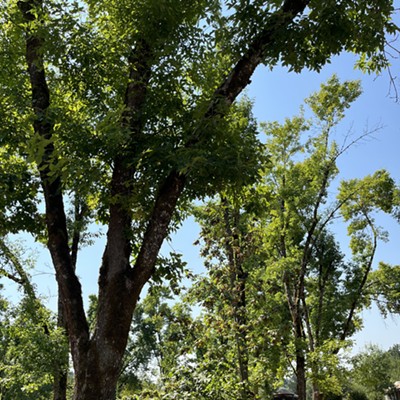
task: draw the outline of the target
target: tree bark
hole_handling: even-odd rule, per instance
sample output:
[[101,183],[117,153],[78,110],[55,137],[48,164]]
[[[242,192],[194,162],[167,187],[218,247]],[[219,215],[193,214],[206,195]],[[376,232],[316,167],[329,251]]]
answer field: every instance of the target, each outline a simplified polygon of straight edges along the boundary
[[33,124],[34,132],[45,144],[45,151],[38,167],[45,200],[47,233],[48,237],[47,245],[50,252],[55,270],[62,305],[70,334],[71,351],[73,356],[75,370],[80,370],[83,360],[83,355],[89,340],[89,332],[84,310],[80,283],[75,274],[71,261],[61,181],[60,177],[52,175],[52,167],[57,170],[57,160],[52,139],[53,123],[48,116],[48,111],[50,104],[50,96],[46,78],[42,51],[43,39],[35,28],[29,25],[36,20],[42,5],[40,1],[30,0],[28,1],[19,1],[18,6],[27,24],[26,33],[26,59],[32,95],[32,106],[35,116]]
[[296,368],[297,386],[297,390],[298,400],[306,400],[306,362],[305,357],[304,350],[298,347],[296,349]]
[[[70,253],[71,257],[71,262],[75,272],[76,269],[79,245],[81,240],[81,235],[83,227],[83,221],[88,210],[86,205],[76,195],[74,202],[74,227],[72,233],[72,240]],[[53,400],[66,400],[67,398],[68,375],[69,369],[69,357],[67,353],[65,359],[55,360],[55,364],[53,388]],[[58,298],[58,311],[57,326],[63,330],[67,339],[69,339],[67,323],[64,316],[64,310],[62,302],[62,296],[59,289]]]

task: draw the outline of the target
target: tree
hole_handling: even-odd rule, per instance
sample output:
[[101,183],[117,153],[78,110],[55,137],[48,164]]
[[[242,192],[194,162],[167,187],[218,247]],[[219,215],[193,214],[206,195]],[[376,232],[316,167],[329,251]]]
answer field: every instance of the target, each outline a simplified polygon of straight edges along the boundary
[[67,344],[62,330],[56,328],[54,315],[44,307],[41,300],[37,297],[35,287],[32,283],[27,269],[32,267],[32,259],[23,255],[22,244],[10,243],[6,238],[0,237],[0,274],[17,284],[23,293],[22,299],[17,306],[13,306],[1,298],[0,323],[1,347],[0,384],[1,399],[29,399],[33,397],[40,399],[48,399],[52,391],[56,392],[57,381],[55,377],[60,365],[67,370],[68,362]]
[[[7,221],[10,231],[26,230],[38,233],[39,198],[45,205],[45,235],[55,270],[68,333],[75,374],[75,399],[113,399],[133,314],[140,292],[153,273],[160,247],[172,224],[181,218],[180,211],[187,200],[212,194],[231,181],[249,183],[258,167],[253,157],[255,140],[242,142],[243,114],[233,103],[248,84],[256,67],[262,63],[272,67],[279,62],[298,72],[305,67],[319,70],[333,55],[345,50],[361,54],[361,68],[378,69],[386,67],[385,36],[398,30],[391,20],[394,4],[385,0],[331,2],[300,0],[278,2],[184,1],[85,1],[2,0],[1,5],[1,50],[8,57],[1,57],[1,156],[11,168],[2,173],[6,180],[1,219]],[[97,218],[109,228],[99,276],[98,313],[95,330],[91,336],[84,310],[80,282],[75,273],[67,225],[66,210],[71,191],[80,194]]]
[[375,345],[370,345],[362,352],[352,358],[353,368],[351,372],[352,380],[351,378],[352,387],[357,390],[366,394],[368,400],[376,400],[384,398],[386,390],[392,388],[394,383],[398,379],[399,365],[399,350],[397,345],[386,351],[384,351]]
[[[10,243],[6,237],[0,237],[0,275],[6,277],[15,283],[19,285],[19,289],[22,289],[24,296],[20,306],[11,311],[7,309],[7,315],[17,314],[17,322],[13,322],[15,332],[11,337],[21,335],[25,340],[29,340],[29,334],[34,331],[39,330],[39,338],[44,335],[45,339],[40,339],[39,342],[45,342],[52,343],[57,336],[60,342],[62,342],[61,336],[66,332],[56,329],[53,325],[50,312],[44,307],[43,303],[37,296],[35,288],[28,273],[28,269],[33,267],[34,263],[32,259],[23,256],[23,246],[19,243]],[[54,349],[54,352],[46,355],[51,361],[53,377],[52,381],[53,385],[53,396],[54,400],[59,400],[66,399],[67,391],[68,355],[65,347],[64,351]],[[44,353],[48,352],[48,345],[44,344],[42,346]],[[18,345],[14,349],[15,353],[23,352]],[[60,314],[58,317],[58,328],[65,328],[60,322]],[[27,329],[19,331],[19,323]],[[35,378],[41,381],[49,381],[46,375],[45,379]],[[24,383],[20,382],[16,385],[24,388]],[[27,390],[28,396],[32,396],[32,391]],[[35,387],[34,382],[29,382],[31,387]],[[61,343],[56,346],[61,349]],[[63,344],[67,344],[65,339]],[[16,394],[11,394],[12,398]]]
[[49,399],[54,389],[54,370],[59,360],[63,360],[67,354],[66,341],[62,331],[57,329],[54,316],[44,307],[40,303],[25,296],[18,305],[13,307],[9,303],[1,312],[0,332],[1,338],[0,388],[1,398],[7,400],[15,399],[28,400],[33,398],[45,400]]
[[[215,362],[224,359],[231,368],[218,375],[226,379],[229,371],[233,377],[230,387],[234,387],[235,369],[244,391],[226,396],[246,399],[255,397],[260,391],[256,383],[259,379],[254,372],[263,363],[259,361],[264,356],[270,363],[261,367],[266,378],[271,367],[279,368],[272,351],[268,352],[266,344],[274,332],[293,332],[274,337],[274,344],[279,343],[279,351],[294,361],[299,396],[305,399],[307,378],[312,383],[314,399],[321,394],[338,394],[342,391],[338,352],[347,345],[347,341],[360,326],[359,311],[369,303],[368,282],[378,240],[386,237],[374,223],[373,213],[379,210],[391,212],[395,189],[394,182],[386,171],[378,171],[372,176],[341,183],[337,201],[329,195],[330,184],[339,172],[336,164],[338,157],[349,147],[345,145],[341,148],[331,138],[332,130],[344,116],[345,111],[360,93],[359,82],[341,82],[334,76],[306,101],[316,116],[313,124],[302,115],[286,120],[284,124],[270,123],[263,126],[267,136],[265,151],[268,156],[260,181],[239,190],[221,193],[219,200],[211,201],[196,213],[202,227],[201,236],[208,275],[195,285],[196,298],[204,308],[203,321],[224,338],[222,354],[214,353]],[[340,213],[348,224],[354,260],[346,261],[333,235],[327,227]],[[318,133],[305,138],[305,134],[317,129]],[[275,381],[266,379],[271,387]],[[270,317],[275,314],[279,309],[279,317]],[[253,350],[262,347],[261,353]]]
[[[265,197],[265,203],[267,208],[265,228],[265,246],[270,268],[276,270],[275,278],[285,294],[293,332],[294,361],[296,370],[297,390],[300,399],[306,399],[307,368],[311,368],[314,387],[314,393],[318,396],[321,375],[318,371],[323,365],[320,355],[329,356],[328,347],[333,345],[332,340],[337,339],[337,327],[333,333],[327,326],[323,336],[322,318],[323,312],[329,299],[326,281],[337,276],[338,291],[341,287],[340,276],[344,265],[341,256],[326,227],[349,199],[344,199],[335,204],[331,204],[328,189],[338,173],[337,160],[344,150],[331,138],[332,131],[344,116],[344,112],[360,94],[359,82],[340,82],[334,75],[327,83],[322,85],[320,91],[309,97],[306,101],[315,115],[313,126],[318,129],[318,134],[304,140],[304,135],[310,128],[310,121],[305,120],[303,115],[286,120],[284,124],[272,123],[263,125],[267,137],[266,149],[271,158],[271,169],[265,173],[265,183],[259,190]],[[342,310],[336,308],[334,319],[341,320],[343,312],[347,314],[347,307]],[[314,285],[317,278],[318,285]]]
[[[306,101],[316,117],[319,134],[302,144],[300,133],[310,128],[302,116],[288,120],[282,125],[275,123],[266,125],[266,131],[272,137],[266,143],[272,158],[272,170],[266,177],[265,191],[270,211],[267,239],[271,260],[283,272],[281,277],[293,325],[298,393],[301,399],[306,397],[306,374],[308,366],[313,386],[314,398],[318,397],[322,385],[333,391],[341,390],[334,372],[338,363],[337,354],[357,328],[357,313],[367,302],[366,289],[368,276],[371,271],[378,241],[386,237],[375,224],[373,214],[379,210],[390,213],[393,207],[395,186],[393,180],[386,171],[378,171],[371,176],[341,183],[336,201],[332,202],[328,190],[333,180],[338,175],[337,160],[353,143],[340,147],[331,137],[332,130],[343,119],[345,111],[360,94],[359,82],[340,82],[334,76]],[[352,263],[345,262],[327,227],[339,213],[348,224],[348,232],[351,238],[350,246],[353,254]],[[332,319],[322,319],[328,309]],[[330,305],[336,295],[335,306]],[[302,158],[302,151],[307,155]]]
[[210,381],[208,395],[224,399],[234,398],[243,399],[268,398],[277,384],[282,380],[282,373],[285,369],[287,348],[290,341],[290,328],[289,317],[283,296],[273,281],[270,286],[264,270],[268,263],[262,244],[261,226],[263,221],[250,204],[258,202],[258,197],[251,188],[246,188],[230,193],[224,193],[203,207],[198,207],[195,212],[196,218],[201,226],[200,242],[208,276],[198,277],[190,291],[190,297],[195,304],[201,306],[202,312],[196,321],[203,328],[197,341],[195,365]]
[[[171,293],[171,288],[153,281],[144,299],[139,302],[134,313],[129,337],[118,382],[118,399],[145,398],[166,398],[167,394],[181,397],[181,393],[169,383],[181,365],[185,363],[187,355],[192,349],[195,336],[192,330],[192,319],[188,304],[180,301],[176,297],[181,288],[177,286],[171,285],[175,289]],[[91,329],[95,328],[96,309],[98,304],[96,295],[91,295],[88,315]]]

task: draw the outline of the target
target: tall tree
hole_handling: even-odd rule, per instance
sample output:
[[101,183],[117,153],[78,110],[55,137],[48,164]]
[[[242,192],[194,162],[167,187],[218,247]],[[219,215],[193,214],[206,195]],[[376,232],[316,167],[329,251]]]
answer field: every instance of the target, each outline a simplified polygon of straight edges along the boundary
[[[334,55],[344,50],[361,54],[361,67],[376,69],[386,66],[385,35],[397,31],[390,17],[394,11],[393,2],[385,0],[328,2],[303,0],[264,2],[201,0],[130,1],[4,0],[0,3],[1,41],[1,134],[2,158],[12,157],[14,163],[23,166],[23,174],[5,174],[23,182],[26,198],[11,180],[5,199],[5,220],[20,214],[28,224],[19,228],[34,230],[35,198],[44,200],[47,244],[53,261],[69,338],[75,374],[75,399],[111,399],[115,397],[116,385],[129,332],[130,323],[140,292],[153,273],[159,250],[172,222],[180,219],[176,212],[187,200],[211,194],[231,181],[248,182],[257,168],[251,157],[254,151],[242,143],[241,114],[232,104],[249,83],[255,68],[262,63],[272,67],[279,62],[296,71],[306,67],[318,70]],[[97,209],[97,216],[108,228],[106,245],[99,274],[98,314],[95,330],[91,336],[84,310],[80,283],[74,269],[67,226],[66,210],[68,194],[71,188],[91,188],[90,204]],[[18,205],[26,207],[21,214]]]
[[[198,357],[194,361],[213,382],[212,388],[218,391],[218,396],[222,398],[252,399],[270,396],[274,386],[282,379],[281,367],[285,362],[285,355],[290,339],[290,322],[283,296],[274,284],[270,286],[264,270],[268,262],[262,246],[261,217],[254,213],[254,203],[258,203],[258,196],[248,188],[230,194],[226,193],[221,197],[196,210],[195,214],[201,226],[202,255],[205,261],[207,276],[198,278],[190,291],[192,300],[201,306],[202,312],[196,321],[205,327],[200,341]],[[209,370],[203,367],[203,363],[210,363]],[[215,374],[214,370],[221,371]]]
[[[266,239],[271,261],[283,272],[281,277],[292,321],[294,337],[298,396],[304,400],[306,396],[306,372],[309,367],[314,378],[314,395],[318,399],[318,371],[323,363],[318,354],[322,353],[335,357],[345,339],[353,334],[356,313],[364,302],[367,279],[371,270],[378,241],[382,237],[372,218],[373,211],[382,210],[390,213],[393,205],[394,182],[385,170],[359,180],[342,182],[336,202],[329,195],[329,187],[338,173],[337,160],[349,146],[344,144],[341,148],[331,137],[333,129],[343,119],[346,110],[360,94],[359,82],[341,82],[334,76],[325,84],[321,85],[321,90],[308,98],[306,102],[314,113],[319,134],[304,141],[301,135],[310,127],[302,116],[288,120],[282,125],[275,123],[265,125],[265,131],[271,136],[267,141],[267,150],[271,155],[272,170],[266,174],[266,184],[264,188],[270,210]],[[330,238],[327,227],[339,213],[348,221],[354,264],[343,264],[340,253]],[[336,274],[346,277],[337,277],[338,291],[341,307],[334,308],[337,325],[331,325],[323,337],[320,324],[325,301],[329,300],[325,293],[327,278],[333,281]],[[317,287],[313,282],[316,275],[319,281]],[[316,294],[319,299],[316,304],[313,298]]]
[[[283,331],[284,323],[276,318],[262,319],[263,314],[271,314],[271,305],[290,321],[293,343],[287,347],[288,335],[282,335],[281,352],[288,352],[292,348],[297,381],[297,390],[300,398],[306,398],[306,382],[309,377],[313,387],[314,398],[319,398],[320,393],[338,393],[342,390],[339,382],[338,351],[346,346],[346,341],[360,326],[358,315],[363,306],[369,304],[368,278],[370,274],[378,240],[384,237],[374,222],[373,213],[379,210],[391,212],[393,204],[395,185],[386,171],[379,171],[362,179],[342,182],[337,200],[330,195],[330,184],[338,176],[337,159],[349,147],[345,144],[341,149],[332,138],[332,131],[344,116],[345,111],[360,93],[359,82],[341,82],[334,76],[306,101],[317,118],[312,125],[303,115],[286,120],[284,124],[270,123],[263,126],[267,136],[265,147],[268,159],[260,181],[229,196],[224,193],[219,201],[210,202],[197,213],[202,229],[203,251],[209,276],[202,279],[195,287],[198,299],[206,311],[204,320],[213,321],[214,330],[225,326],[224,354],[235,353],[227,331],[236,335],[236,356],[229,359],[231,365],[237,364],[242,387],[256,387],[254,374],[249,374],[249,359],[253,367],[259,363],[253,353],[256,344],[264,343],[263,336],[275,330]],[[354,259],[346,262],[332,234],[326,228],[340,213],[349,224],[349,232]],[[243,391],[240,398],[252,398],[252,391]],[[286,299],[286,311],[278,301],[280,295]],[[305,138],[306,133],[317,129],[318,133]],[[259,302],[264,293],[267,301]],[[262,325],[263,333],[255,325]]]

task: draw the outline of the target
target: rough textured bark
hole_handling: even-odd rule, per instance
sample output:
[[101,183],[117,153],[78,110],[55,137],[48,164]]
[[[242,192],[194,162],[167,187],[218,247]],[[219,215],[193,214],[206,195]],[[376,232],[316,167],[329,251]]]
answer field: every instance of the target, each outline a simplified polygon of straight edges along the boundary
[[[77,197],[75,198],[74,213],[74,227],[72,233],[72,240],[70,253],[72,265],[75,271],[76,269],[79,245],[81,240],[81,236],[83,225],[83,221],[87,212],[87,206]],[[56,365],[55,365],[53,389],[53,400],[66,400],[67,398],[68,375],[69,369],[69,358],[67,353],[65,359],[55,360]],[[59,290],[58,297],[58,305],[57,326],[63,329],[67,338],[68,338],[68,329],[67,322],[64,316],[64,308],[61,299],[63,299]]]
[[[173,170],[160,187],[135,265],[130,267],[131,245],[131,219],[129,207],[129,198],[134,171],[132,164],[132,144],[140,139],[141,129],[140,112],[146,96],[146,89],[151,73],[151,50],[148,44],[139,41],[129,61],[131,65],[130,80],[125,97],[126,112],[123,116],[122,126],[131,132],[130,141],[124,144],[121,152],[114,161],[111,192],[115,200],[111,204],[106,248],[103,257],[99,280],[99,303],[97,323],[93,337],[89,338],[89,330],[84,311],[80,284],[74,270],[70,253],[60,176],[50,178],[50,165],[56,166],[57,162],[52,141],[52,123],[46,116],[50,103],[50,97],[46,79],[42,51],[43,39],[34,31],[28,28],[26,34],[26,57],[32,93],[32,107],[36,116],[34,123],[35,134],[46,141],[45,154],[39,166],[46,207],[46,220],[48,236],[48,245],[56,272],[56,276],[60,291],[60,296],[68,329],[75,374],[74,400],[109,400],[115,398],[115,390],[133,312],[143,286],[151,277],[160,247],[166,235],[179,198],[183,191],[187,177]],[[276,32],[286,29],[296,16],[304,10],[309,1],[287,0],[279,11],[271,16],[270,22],[255,40],[214,94],[204,118],[206,120],[221,114],[219,102],[229,106],[247,85],[255,69],[260,63],[266,48],[273,42]],[[26,21],[31,23],[36,17],[32,10],[41,8],[41,0],[19,1],[19,7]],[[193,133],[193,138],[185,146],[190,146],[200,139],[201,128]]]
[[54,154],[54,146],[52,140],[52,134],[53,126],[47,115],[50,104],[50,96],[46,78],[42,53],[43,40],[35,30],[29,28],[29,24],[36,18],[32,10],[41,8],[41,1],[19,1],[18,5],[28,25],[26,33],[26,59],[32,94],[32,107],[35,114],[33,125],[35,134],[42,140],[46,140],[45,152],[39,167],[41,181],[45,198],[46,214],[46,223],[48,235],[48,246],[56,273],[56,277],[61,295],[61,300],[68,325],[70,336],[71,351],[73,355],[74,367],[77,371],[81,366],[83,350],[87,347],[89,336],[89,331],[84,311],[80,284],[72,266],[68,242],[68,238],[62,193],[61,181],[59,177],[52,177],[50,165],[57,165],[57,160]]

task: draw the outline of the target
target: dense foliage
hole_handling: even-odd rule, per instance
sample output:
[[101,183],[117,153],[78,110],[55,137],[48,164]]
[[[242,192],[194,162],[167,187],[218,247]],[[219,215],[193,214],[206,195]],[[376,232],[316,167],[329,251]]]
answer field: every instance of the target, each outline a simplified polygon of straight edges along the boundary
[[370,400],[382,399],[384,395],[389,395],[390,391],[395,392],[394,382],[398,382],[398,378],[400,373],[400,349],[398,344],[385,351],[374,345],[369,345],[366,349],[355,356],[352,360],[353,368],[352,366],[349,388],[355,392],[362,393]]
[[[282,65],[299,72],[304,68],[319,70],[336,54],[346,50],[360,55],[358,66],[367,71],[378,71],[387,66],[386,39],[398,30],[392,20],[394,1],[380,0],[353,1],[292,0],[278,1],[159,0],[85,1],[55,0],[0,0],[0,236],[25,231],[46,244],[51,256],[59,289],[59,324],[68,334],[75,379],[74,400],[107,400],[115,398],[134,311],[143,287],[156,274],[174,279],[174,275],[158,256],[163,241],[187,213],[191,201],[249,185],[256,181],[263,156],[249,100],[236,101],[250,81],[254,71],[261,63],[271,68]],[[87,240],[87,228],[94,220],[107,226],[107,241],[99,270],[99,288],[93,328],[89,323],[84,307],[80,282],[75,270],[79,245]],[[347,218],[355,220],[368,210],[351,207]],[[54,398],[65,397],[61,390]],[[354,230],[364,229],[354,223]]]

